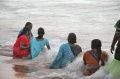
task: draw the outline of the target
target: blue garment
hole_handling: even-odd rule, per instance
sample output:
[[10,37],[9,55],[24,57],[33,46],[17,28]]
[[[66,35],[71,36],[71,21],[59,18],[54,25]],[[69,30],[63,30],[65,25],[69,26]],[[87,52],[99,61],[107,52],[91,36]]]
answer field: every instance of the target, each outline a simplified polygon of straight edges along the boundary
[[48,40],[44,38],[45,39],[41,41],[37,41],[35,37],[34,37],[32,38],[31,39],[31,48],[30,46],[31,53],[31,57],[34,58],[38,56],[44,47],[46,44],[46,46],[49,45],[49,41]]
[[90,50],[89,52],[93,57],[93,58],[99,62],[99,58],[98,57],[93,51],[94,50]]
[[19,32],[18,37],[23,31],[23,30],[22,28]]
[[75,57],[74,56],[72,52],[68,43],[61,45],[58,53],[56,57],[52,63],[50,67],[51,68],[55,68],[53,69],[60,68],[64,68],[65,67],[74,60]]

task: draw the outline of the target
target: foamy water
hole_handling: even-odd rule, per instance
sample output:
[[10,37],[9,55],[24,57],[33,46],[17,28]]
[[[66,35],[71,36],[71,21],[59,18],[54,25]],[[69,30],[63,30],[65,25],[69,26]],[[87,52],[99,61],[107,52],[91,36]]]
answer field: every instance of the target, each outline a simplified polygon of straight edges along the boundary
[[[113,55],[109,52],[110,48],[115,29],[113,26],[120,17],[120,1],[118,0],[0,0],[0,29],[1,27],[0,36],[0,54],[12,56],[12,47],[16,40],[19,31],[24,27],[25,23],[29,21],[33,23],[33,27],[32,31],[34,36],[37,36],[37,30],[40,26],[44,28],[46,33],[44,37],[48,39],[49,39],[51,47],[51,51],[45,50],[43,52],[40,56],[32,60],[20,59],[12,59],[12,57],[7,58],[3,56],[1,56],[0,71],[7,64],[8,69],[15,65],[12,64],[14,64],[27,66],[28,70],[32,70],[31,69],[31,66],[36,69],[37,69],[37,71],[29,73],[21,74],[23,73],[17,73],[17,77],[16,75],[14,75],[16,71],[12,73],[12,69],[11,72],[11,78],[16,79],[75,79],[84,78],[83,74],[81,73],[82,71],[83,63],[82,59],[82,55],[85,51],[90,49],[91,40],[96,38],[101,40],[102,42],[102,49],[107,51],[107,52],[110,56],[109,60],[107,64],[108,64],[112,61],[113,57]],[[60,45],[67,42],[67,37],[70,32],[74,32],[77,36],[77,43],[82,47],[83,53],[71,64],[65,69],[58,69],[56,70],[52,69],[48,69],[49,66],[52,61],[57,53]],[[99,75],[99,74],[103,74],[102,69],[97,72],[97,78],[95,75],[91,76],[92,77],[86,77],[89,79],[93,79],[93,77],[96,77],[95,79],[98,79]],[[6,77],[4,73],[7,72],[7,68],[6,70],[3,69],[0,73],[4,74],[0,79],[7,79],[10,77]],[[104,78],[107,79],[107,77]],[[20,75],[22,74],[23,76]],[[105,76],[107,75],[106,73]],[[29,68],[30,65],[30,69]]]

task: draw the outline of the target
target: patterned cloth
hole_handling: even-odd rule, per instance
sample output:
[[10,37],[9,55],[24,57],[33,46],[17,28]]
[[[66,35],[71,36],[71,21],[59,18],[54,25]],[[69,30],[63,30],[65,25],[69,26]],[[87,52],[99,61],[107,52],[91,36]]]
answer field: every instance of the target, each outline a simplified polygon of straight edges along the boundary
[[64,68],[65,67],[74,60],[74,57],[73,52],[72,52],[68,43],[61,45],[58,53],[56,57],[52,63],[50,67],[51,68],[55,69],[60,68]]

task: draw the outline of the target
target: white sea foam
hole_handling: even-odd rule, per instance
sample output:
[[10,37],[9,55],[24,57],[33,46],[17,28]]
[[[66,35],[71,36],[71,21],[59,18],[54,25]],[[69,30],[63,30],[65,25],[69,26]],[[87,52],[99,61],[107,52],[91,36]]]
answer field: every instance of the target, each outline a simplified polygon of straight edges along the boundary
[[[16,41],[18,32],[24,27],[25,23],[29,21],[33,23],[33,27],[32,32],[35,37],[37,36],[37,29],[42,26],[45,30],[45,35],[44,37],[48,39],[50,42],[51,50],[44,49],[39,56],[32,60],[20,59],[8,59],[3,62],[6,62],[4,63],[25,65],[34,67],[38,69],[38,71],[30,73],[28,73],[26,77],[23,79],[81,79],[97,79],[99,78],[104,79],[112,78],[111,74],[108,74],[102,70],[102,68],[97,71],[96,73],[91,76],[87,77],[83,76],[82,71],[83,66],[83,61],[82,57],[84,52],[87,50],[91,49],[90,45],[92,39],[100,39],[102,42],[102,49],[105,49],[109,55],[109,58],[107,63],[105,64],[109,64],[113,59],[114,57],[115,56],[111,54],[109,50],[111,46],[112,41],[115,30],[113,26],[114,26],[115,22],[120,18],[120,10],[119,12],[120,5],[119,7],[120,1],[118,0],[68,0],[1,0],[0,3],[0,33],[0,54],[3,55],[12,56],[12,47],[15,42]],[[78,56],[74,62],[70,64],[64,69],[48,69],[51,63],[55,57],[58,52],[60,45],[67,42],[67,37],[70,32],[74,32],[77,36],[77,42],[82,48],[83,52]],[[0,58],[7,59],[3,57],[2,57]]]

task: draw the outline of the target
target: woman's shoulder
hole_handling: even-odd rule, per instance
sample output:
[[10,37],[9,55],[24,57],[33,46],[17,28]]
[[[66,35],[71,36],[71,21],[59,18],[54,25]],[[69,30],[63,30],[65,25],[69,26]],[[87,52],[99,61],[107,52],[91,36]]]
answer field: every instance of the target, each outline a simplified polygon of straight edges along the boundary
[[48,41],[48,39],[46,38],[43,39],[46,41]]
[[49,42],[47,38],[43,38],[43,40],[41,41],[48,42]]
[[18,38],[28,38],[24,35],[22,35]]
[[83,57],[87,57],[90,56],[90,52],[89,54],[90,50],[88,50],[84,52]]
[[102,51],[102,56],[101,54],[102,60],[107,61],[109,57],[109,56],[106,51]]
[[70,45],[68,43],[64,43],[60,45],[60,48],[68,47]]
[[39,39],[36,37],[34,37],[31,39],[35,39],[40,42],[42,41],[46,41],[48,39],[45,38]]
[[102,53],[104,54],[108,53],[106,51],[102,50]]
[[75,47],[81,49],[81,46],[77,44],[76,43]]
[[87,54],[91,51],[89,50],[88,50],[83,53],[86,54]]
[[102,50],[102,55],[108,55],[106,51]]

